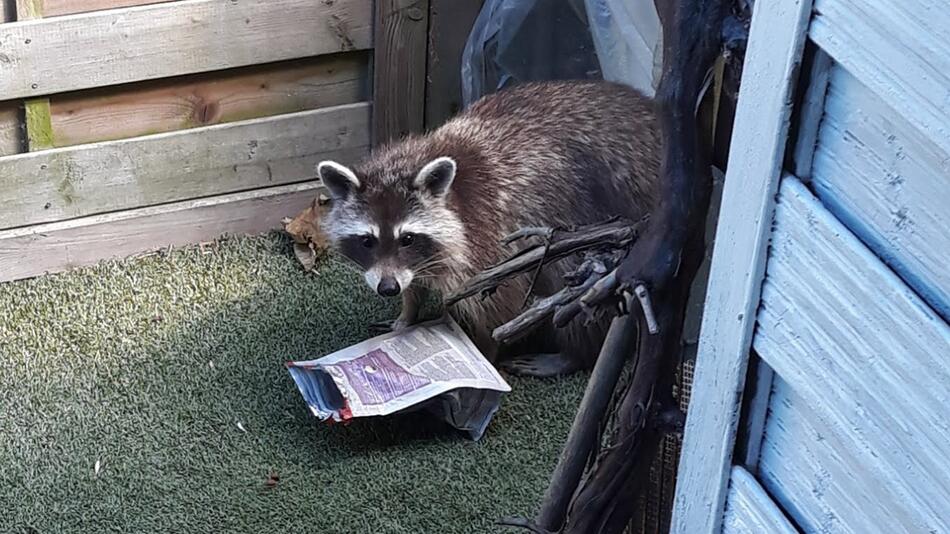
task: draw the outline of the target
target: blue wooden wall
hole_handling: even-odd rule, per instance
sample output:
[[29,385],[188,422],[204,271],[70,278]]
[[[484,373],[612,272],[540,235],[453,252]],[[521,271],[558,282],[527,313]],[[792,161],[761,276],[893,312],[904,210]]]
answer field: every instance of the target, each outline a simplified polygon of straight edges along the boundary
[[[819,67],[807,75],[792,115],[812,123],[799,125],[797,138],[780,138],[797,160],[783,167],[765,238],[719,231],[716,241],[746,239],[767,247],[760,284],[752,279],[755,316],[749,343],[734,362],[715,353],[725,332],[716,317],[740,318],[743,308],[707,301],[697,364],[696,381],[685,439],[674,523],[674,532],[950,533],[950,185],[950,2],[943,0],[815,0],[805,25],[809,46],[817,50]],[[720,425],[747,455],[729,456],[723,469],[726,491],[722,504],[699,493],[696,477],[717,475],[708,463],[710,426]],[[735,145],[732,152],[739,160],[769,157],[774,139],[761,140],[763,147]],[[730,197],[730,179],[742,180],[727,173],[723,213],[743,208],[742,190]],[[722,423],[696,404],[731,399]],[[749,59],[744,76],[764,76],[771,68],[768,61]],[[739,109],[750,105],[767,114],[751,91],[739,96]],[[782,24],[782,10],[772,8],[767,25]],[[711,276],[709,294],[715,296],[725,283]],[[736,382],[699,383],[710,377],[737,377]],[[753,375],[745,370],[750,357],[762,363]],[[741,391],[758,391],[743,409]],[[775,0],[778,4],[801,5],[795,0]],[[693,499],[703,503],[702,509],[688,504]]]

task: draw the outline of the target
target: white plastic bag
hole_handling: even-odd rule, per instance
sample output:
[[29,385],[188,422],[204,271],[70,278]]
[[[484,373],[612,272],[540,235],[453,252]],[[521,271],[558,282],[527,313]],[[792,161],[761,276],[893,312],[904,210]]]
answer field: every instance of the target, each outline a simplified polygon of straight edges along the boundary
[[653,96],[660,77],[662,66],[662,28],[653,0],[585,0],[588,21],[604,79],[625,83],[643,92],[649,96]]

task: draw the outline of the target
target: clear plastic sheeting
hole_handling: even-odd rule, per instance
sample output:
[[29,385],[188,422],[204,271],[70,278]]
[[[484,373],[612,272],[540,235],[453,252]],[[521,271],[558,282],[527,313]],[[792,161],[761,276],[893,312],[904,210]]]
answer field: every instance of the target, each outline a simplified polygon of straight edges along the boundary
[[587,15],[591,32],[604,79],[625,83],[643,92],[652,97],[660,77],[662,66],[662,29],[653,0],[585,0]]
[[652,96],[660,73],[661,59],[661,35],[660,23],[652,0],[486,0],[469,36],[463,55],[461,72],[463,103],[466,107],[479,98],[511,84],[528,81],[559,79],[605,79],[626,83]]

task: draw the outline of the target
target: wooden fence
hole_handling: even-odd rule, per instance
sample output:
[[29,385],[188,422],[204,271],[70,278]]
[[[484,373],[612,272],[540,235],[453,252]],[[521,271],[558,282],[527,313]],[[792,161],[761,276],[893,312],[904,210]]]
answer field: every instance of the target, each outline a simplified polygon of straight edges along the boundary
[[209,240],[224,233],[254,233],[278,227],[280,219],[306,207],[320,186],[314,175],[314,164],[325,157],[350,162],[365,154],[373,143],[438,123],[458,109],[458,62],[464,38],[481,2],[449,7],[450,0],[49,0],[0,0],[0,281],[27,277],[164,247]]

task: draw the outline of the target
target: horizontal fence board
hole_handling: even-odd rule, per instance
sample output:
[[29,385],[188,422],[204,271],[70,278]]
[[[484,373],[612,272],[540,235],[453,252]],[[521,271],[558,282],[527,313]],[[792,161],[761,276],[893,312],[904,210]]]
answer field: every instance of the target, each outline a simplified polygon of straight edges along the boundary
[[[815,499],[796,490],[780,503],[800,524],[810,520],[808,532],[950,532],[950,468],[949,413],[950,397],[950,327],[827,210],[795,177],[786,177],[780,191],[757,328],[753,343],[755,350],[802,401],[797,405],[803,419],[813,421],[815,432],[781,423],[782,438],[767,438],[759,464],[760,477],[772,476],[770,492],[778,498],[777,488],[785,484],[810,491],[833,486],[840,490],[841,500],[832,507],[837,527],[829,528],[818,519],[829,516],[814,509]],[[806,483],[789,479],[807,457],[815,457],[819,478]],[[868,492],[869,503],[853,499],[860,492]],[[776,421],[769,421],[766,434],[776,432]],[[776,462],[792,462],[783,469],[776,468]],[[773,394],[772,405],[782,402]],[[791,512],[798,502],[799,513]]]
[[838,62],[876,93],[910,123],[919,128],[946,152],[950,153],[950,99],[947,92],[950,85],[950,11],[945,1],[921,0],[815,0],[816,15],[810,27],[810,36]]
[[10,228],[156,204],[312,179],[319,160],[329,157],[349,161],[365,155],[369,146],[369,104],[359,103],[317,110],[145,137],[18,155],[0,159],[0,228]]
[[735,465],[732,469],[723,523],[723,534],[794,534],[798,532],[751,474],[741,467]]
[[950,155],[842,68],[835,67],[833,71],[812,173],[816,194],[855,233],[946,319],[950,317],[950,270],[946,269],[950,243]]
[[19,117],[19,113],[18,106],[13,103],[0,103],[0,156],[15,154],[20,152],[21,140],[21,123]]
[[812,407],[795,394],[790,385],[778,379],[772,395],[773,401],[763,442],[759,476],[763,485],[805,534],[843,534],[945,532],[946,521],[938,517],[932,524],[944,524],[944,529],[926,530],[908,503],[897,500],[906,488],[900,482],[896,487],[893,473],[883,468],[869,453],[855,454],[848,439],[841,439],[833,423],[816,415]]
[[256,234],[279,228],[281,219],[294,216],[312,203],[322,189],[316,181],[144,208],[13,230],[0,231],[0,282],[26,278],[93,264],[107,258],[121,258],[140,253],[212,240],[222,235]]
[[119,9],[0,25],[0,94],[8,99],[50,94],[306,57],[343,51],[368,49],[372,42],[372,2],[361,0],[338,0],[331,2],[304,0],[243,0],[239,2],[214,0],[182,0],[178,2]]
[[42,17],[48,17],[59,16],[127,7],[172,2],[178,0],[42,0]]
[[126,138],[358,102],[368,100],[368,53],[353,52],[206,74],[55,96],[50,99],[53,144],[58,147]]

